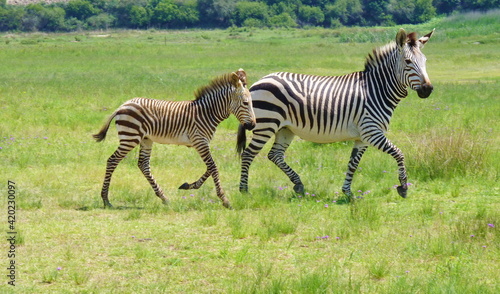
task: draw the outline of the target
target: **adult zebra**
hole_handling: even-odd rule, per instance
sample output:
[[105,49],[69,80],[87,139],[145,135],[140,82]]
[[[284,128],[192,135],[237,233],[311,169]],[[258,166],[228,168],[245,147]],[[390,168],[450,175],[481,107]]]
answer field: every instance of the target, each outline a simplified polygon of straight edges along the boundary
[[158,197],[166,204],[167,199],[150,172],[150,158],[153,142],[165,144],[176,144],[195,148],[207,166],[206,172],[195,182],[190,184],[184,183],[178,189],[198,189],[209,176],[213,177],[218,197],[222,200],[224,206],[230,209],[230,203],[226,197],[220,183],[218,171],[210,152],[209,145],[218,124],[233,114],[245,128],[251,130],[255,125],[255,116],[253,112],[251,97],[246,85],[246,74],[241,68],[238,72],[224,75],[215,79],[208,85],[199,89],[195,95],[197,99],[190,101],[168,101],[143,98],[134,98],[121,105],[108,119],[99,132],[92,136],[99,142],[104,139],[111,122],[115,118],[120,144],[118,148],[108,159],[101,195],[105,206],[111,207],[108,197],[108,191],[112,174],[119,163],[133,148],[140,144],[138,166],[152,187]]
[[351,199],[351,182],[360,160],[368,146],[373,146],[390,155],[396,160],[399,168],[399,176],[400,186],[396,189],[401,197],[406,197],[407,189],[407,175],[402,152],[385,137],[392,114],[401,99],[406,97],[408,87],[416,91],[421,98],[427,98],[431,93],[433,88],[426,72],[426,59],[421,50],[423,46],[430,38],[434,31],[418,39],[415,33],[408,34],[401,28],[396,36],[396,41],[375,50],[367,57],[364,71],[338,76],[318,76],[281,72],[267,75],[250,87],[257,122],[250,145],[245,150],[246,138],[244,129],[240,126],[238,133],[237,149],[240,154],[243,149],[242,158],[240,191],[248,191],[248,176],[249,168],[254,158],[270,138],[275,134],[275,141],[267,157],[280,168],[295,185],[293,190],[298,193],[304,193],[304,187],[299,176],[284,160],[284,153],[296,135],[306,140],[318,143],[327,143],[352,140],[354,144],[342,190]]

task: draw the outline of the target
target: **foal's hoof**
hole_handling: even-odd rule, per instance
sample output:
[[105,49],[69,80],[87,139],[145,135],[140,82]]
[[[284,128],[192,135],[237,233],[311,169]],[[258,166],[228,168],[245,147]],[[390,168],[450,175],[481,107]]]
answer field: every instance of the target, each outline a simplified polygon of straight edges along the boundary
[[179,189],[188,190],[189,189],[189,185],[187,182],[183,184],[179,187]]
[[113,207],[110,202],[104,202],[104,209],[108,208],[112,209],[110,208],[114,208]]
[[293,189],[297,194],[304,194],[304,186],[301,184],[296,184]]
[[402,186],[398,186],[397,189],[398,193],[402,198],[406,198],[407,194],[407,187],[405,186],[406,187]]
[[229,209],[231,210],[233,209],[232,206],[231,206],[229,201],[227,200],[225,201],[223,201],[223,205],[224,207]]
[[240,186],[239,189],[240,192],[243,193],[248,193],[248,187],[244,186]]

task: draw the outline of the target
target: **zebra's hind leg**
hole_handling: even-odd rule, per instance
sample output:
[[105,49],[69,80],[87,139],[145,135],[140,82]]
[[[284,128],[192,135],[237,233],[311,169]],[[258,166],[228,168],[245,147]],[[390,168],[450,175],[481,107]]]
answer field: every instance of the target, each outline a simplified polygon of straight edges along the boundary
[[241,164],[240,183],[239,188],[240,192],[248,192],[248,184],[249,170],[252,163],[254,159],[274,133],[274,131],[270,130],[272,131],[267,131],[263,132],[259,131],[254,131],[252,139],[250,143],[247,148],[243,151],[241,158]]
[[150,184],[154,191],[157,196],[161,199],[164,204],[169,203],[163,192],[161,188],[157,183],[152,174],[150,170],[150,158],[152,150],[152,146],[153,142],[147,138],[141,141],[138,163],[138,166],[141,171]]
[[104,208],[108,207],[113,208],[108,198],[109,188],[112,175],[117,166],[121,161],[129,152],[129,151],[135,147],[123,146],[120,145],[116,151],[108,158],[107,162],[106,171],[101,192],[101,196],[104,204]]
[[199,189],[208,178],[210,176],[210,172],[208,169],[197,181],[190,184],[186,182],[179,187],[179,189],[187,190],[194,189]]
[[294,184],[294,191],[299,194],[304,194],[304,187],[299,175],[284,161],[284,153],[291,143],[294,137],[294,133],[287,128],[282,128],[276,133],[275,137],[275,141],[268,155],[268,159],[270,160],[284,172]]
[[349,201],[355,200],[354,199],[351,189],[351,185],[355,171],[356,171],[360,161],[362,157],[368,146],[360,141],[356,141],[353,148],[348,165],[346,176],[342,189],[343,193],[347,196]]

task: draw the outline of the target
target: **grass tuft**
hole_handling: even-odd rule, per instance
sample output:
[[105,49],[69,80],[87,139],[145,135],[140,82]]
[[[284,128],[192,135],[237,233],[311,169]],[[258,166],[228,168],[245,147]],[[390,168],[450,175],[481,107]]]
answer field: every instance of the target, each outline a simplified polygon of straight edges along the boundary
[[435,129],[412,140],[413,145],[412,156],[407,160],[413,176],[425,181],[427,180],[442,179],[449,180],[458,175],[465,177],[469,175],[477,175],[482,173],[486,170],[488,151],[485,147],[484,143],[481,139],[465,130]]

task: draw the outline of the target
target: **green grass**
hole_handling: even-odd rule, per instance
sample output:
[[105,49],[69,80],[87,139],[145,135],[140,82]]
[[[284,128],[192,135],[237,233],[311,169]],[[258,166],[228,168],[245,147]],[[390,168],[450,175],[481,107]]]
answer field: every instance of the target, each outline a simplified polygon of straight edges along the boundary
[[[103,210],[100,192],[106,160],[117,146],[117,136],[113,126],[105,142],[97,144],[91,138],[111,112],[129,98],[139,96],[182,100],[193,99],[193,92],[219,74],[245,68],[251,84],[267,73],[282,70],[315,74],[342,74],[363,69],[364,59],[372,48],[393,39],[398,28],[359,28],[294,30],[120,31],[71,34],[0,34],[0,117],[0,154],[3,170],[1,180],[16,181],[18,246],[16,250],[17,280],[16,293],[499,293],[500,224],[499,143],[500,85],[498,11],[483,15],[470,14],[434,20],[427,24],[407,28],[424,34],[436,27],[436,33],[425,48],[428,72],[436,90],[428,99],[419,99],[413,91],[397,108],[387,136],[405,153],[411,186],[406,200],[396,195],[397,167],[390,155],[368,148],[352,183],[356,195],[364,198],[350,205],[342,201],[341,188],[352,143],[321,145],[296,139],[287,152],[287,161],[300,174],[308,193],[302,197],[293,193],[291,182],[266,157],[267,145],[250,169],[249,194],[239,194],[239,160],[234,151],[237,123],[234,117],[222,123],[211,145],[224,187],[235,210],[223,209],[210,179],[199,191],[177,191],[179,184],[197,179],[206,169],[195,150],[169,145],[155,145],[151,162],[152,172],[170,200],[169,206],[162,205],[136,166],[137,151],[133,151],[117,168],[110,188],[110,199],[117,209]],[[15,293],[4,275],[0,288],[0,293]],[[6,206],[2,206],[2,217],[7,232]]]

